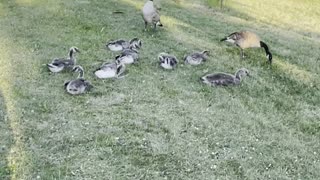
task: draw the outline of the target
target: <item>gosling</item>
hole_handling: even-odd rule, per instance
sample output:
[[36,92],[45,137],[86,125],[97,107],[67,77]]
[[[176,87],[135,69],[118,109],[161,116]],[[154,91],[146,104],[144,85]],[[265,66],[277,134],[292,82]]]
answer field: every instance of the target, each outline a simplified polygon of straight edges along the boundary
[[223,86],[238,85],[241,83],[241,79],[246,76],[250,76],[250,74],[248,70],[244,68],[240,68],[234,75],[221,72],[217,73],[209,74],[202,77],[199,79],[204,83],[213,86]]

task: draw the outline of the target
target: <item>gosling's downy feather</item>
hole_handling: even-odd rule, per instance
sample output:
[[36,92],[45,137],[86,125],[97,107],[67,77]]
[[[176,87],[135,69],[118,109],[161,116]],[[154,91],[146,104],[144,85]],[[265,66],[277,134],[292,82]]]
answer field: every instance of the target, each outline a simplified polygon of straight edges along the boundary
[[118,39],[120,40],[111,41],[106,44],[107,47],[112,51],[121,51],[125,48],[127,48],[131,45],[130,44],[129,42],[122,39]]
[[56,58],[49,64],[47,64],[47,66],[51,72],[57,73],[62,71],[63,69],[67,68],[71,69],[76,63],[76,57],[75,59],[74,55],[76,52],[80,52],[78,48],[74,47],[71,47],[68,54],[69,56],[69,58]]
[[102,79],[106,78],[110,78],[119,77],[123,72],[124,74],[125,69],[125,65],[121,62],[117,60],[115,62],[111,63],[104,63],[101,67],[97,69],[94,73],[97,77]]
[[134,38],[132,39],[131,39],[129,43],[130,43],[130,47],[128,48],[132,48],[139,49],[142,47],[142,41],[138,38]]
[[225,73],[221,72],[210,74],[204,76],[200,78],[203,83],[208,84],[214,86],[222,86],[235,85],[239,85],[241,82],[241,78],[245,76],[249,75],[249,71],[247,69],[243,68],[237,71],[235,75]]
[[160,53],[158,56],[158,58],[160,62],[160,66],[165,69],[172,69],[176,68],[176,67],[178,63],[178,59],[173,55],[172,55],[165,53]]
[[142,44],[141,40],[137,38],[134,38],[129,41],[128,41],[121,39],[113,41],[108,42],[106,45],[111,51],[121,51],[125,49],[130,48],[132,47],[137,49],[141,48]]
[[64,85],[66,89],[66,90],[69,94],[76,95],[84,93],[89,90],[92,86],[88,80],[87,82],[84,78],[84,72],[82,67],[80,66],[75,66],[72,71],[79,72],[79,75],[77,79],[66,82]]
[[184,58],[185,63],[191,64],[192,65],[198,65],[207,60],[208,59],[209,51],[203,51],[201,52],[196,52],[186,56]]
[[133,48],[129,48],[131,49],[124,49],[121,54],[116,57],[116,60],[118,60],[124,64],[130,64],[135,63],[137,62],[139,57],[138,52],[138,51]]

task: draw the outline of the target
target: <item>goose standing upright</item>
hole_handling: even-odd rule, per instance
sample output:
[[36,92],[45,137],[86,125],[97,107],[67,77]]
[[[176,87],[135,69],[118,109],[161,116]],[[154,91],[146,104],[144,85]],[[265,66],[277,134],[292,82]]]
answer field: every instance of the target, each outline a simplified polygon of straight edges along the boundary
[[235,85],[239,85],[241,82],[241,78],[245,76],[250,76],[248,69],[242,68],[235,73],[235,75],[219,72],[220,73],[215,73],[206,75],[200,78],[201,81],[206,84],[213,86],[222,86]]
[[78,52],[80,53],[79,49],[76,47],[71,47],[69,51],[69,58],[56,58],[49,64],[47,64],[48,69],[52,72],[55,73],[61,72],[63,69],[67,68],[71,69],[76,63],[76,58],[74,56],[75,53]]
[[87,82],[84,78],[84,71],[82,67],[82,66],[77,65],[76,67],[75,65],[72,71],[75,72],[79,72],[79,75],[77,79],[69,81],[64,84],[65,87],[67,92],[72,95],[76,95],[81,94],[89,90],[92,86],[88,80]]
[[269,50],[269,46],[268,48],[267,44],[260,40],[259,36],[256,34],[252,32],[248,31],[238,31],[240,32],[235,32],[220,40],[220,41],[224,41],[229,42],[236,45],[241,48],[240,49],[241,57],[244,58],[244,56],[243,49],[250,48],[264,48],[266,54],[267,60],[268,58],[270,65],[272,62],[272,55],[270,51]]
[[153,0],[148,0],[144,5],[142,9],[142,14],[145,24],[145,30],[147,30],[147,28],[148,24],[152,24],[154,29],[155,30],[156,30],[156,26],[163,26],[160,20],[160,15],[158,11],[154,5],[154,4]]

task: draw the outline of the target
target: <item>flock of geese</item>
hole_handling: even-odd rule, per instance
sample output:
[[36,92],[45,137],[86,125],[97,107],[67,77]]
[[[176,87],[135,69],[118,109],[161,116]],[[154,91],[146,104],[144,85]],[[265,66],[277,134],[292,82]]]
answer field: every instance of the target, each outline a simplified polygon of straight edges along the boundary
[[[139,56],[139,50],[142,46],[141,40],[137,38],[133,38],[132,40],[128,41],[122,39],[108,42],[106,46],[109,50],[114,51],[121,52],[120,55],[116,56],[114,62],[108,63],[103,63],[100,67],[96,69],[94,73],[96,77],[101,79],[110,78],[120,78],[125,71],[126,64],[130,64],[137,63]],[[75,54],[80,52],[77,47],[71,47],[67,58],[55,58],[51,63],[47,64],[48,69],[53,73],[58,73],[64,71],[70,71],[80,73],[76,79],[69,81],[64,84],[66,90],[69,94],[76,95],[84,93],[93,87],[90,82],[85,80],[84,75],[84,70],[82,66],[76,64]],[[245,58],[243,50],[249,48],[264,48],[268,60],[271,65],[272,61],[272,56],[266,43],[260,40],[259,36],[252,32],[248,31],[239,31],[231,34],[220,40],[234,44],[240,48],[240,52],[241,58]],[[236,85],[240,84],[243,77],[250,75],[248,70],[245,68],[241,68],[234,74],[235,75],[221,72],[205,75],[199,79],[204,83],[213,86],[221,86]],[[152,0],[148,0],[143,7],[142,10],[143,19],[145,23],[145,31],[150,23],[155,31],[157,26],[162,26],[160,19],[160,15]],[[188,64],[195,65],[201,64],[207,60],[209,55],[209,51],[206,50],[193,53],[184,57],[184,62]],[[167,69],[175,69],[178,63],[178,59],[173,55],[165,53],[160,53],[158,56],[160,67]]]

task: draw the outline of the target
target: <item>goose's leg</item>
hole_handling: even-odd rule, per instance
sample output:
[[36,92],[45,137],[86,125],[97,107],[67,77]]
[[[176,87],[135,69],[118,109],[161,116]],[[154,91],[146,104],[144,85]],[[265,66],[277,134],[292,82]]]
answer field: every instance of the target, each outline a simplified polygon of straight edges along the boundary
[[243,60],[245,58],[244,53],[242,48],[240,48],[240,55]]
[[156,30],[156,28],[157,24],[155,22],[153,29],[155,32]]
[[145,20],[145,31],[147,31],[147,26],[148,24]]

